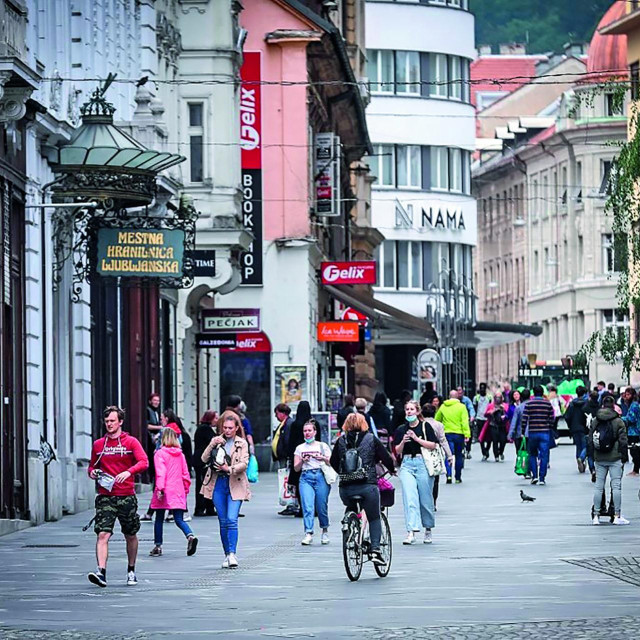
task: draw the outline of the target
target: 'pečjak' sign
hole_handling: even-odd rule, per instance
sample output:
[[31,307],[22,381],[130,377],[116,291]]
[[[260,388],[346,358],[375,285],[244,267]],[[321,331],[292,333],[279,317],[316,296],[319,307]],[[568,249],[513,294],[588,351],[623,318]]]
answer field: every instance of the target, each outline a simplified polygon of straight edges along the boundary
[[96,270],[101,276],[120,277],[181,277],[183,273],[183,264],[185,231],[176,229],[144,229],[100,228],[98,232]]

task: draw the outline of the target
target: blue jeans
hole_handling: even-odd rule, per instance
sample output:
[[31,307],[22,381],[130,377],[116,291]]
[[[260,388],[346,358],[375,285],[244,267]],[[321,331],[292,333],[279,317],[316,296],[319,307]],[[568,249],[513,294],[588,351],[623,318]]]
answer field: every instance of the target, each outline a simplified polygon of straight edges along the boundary
[[[529,466],[532,476],[535,480],[539,477],[541,481],[545,480],[549,461],[550,441],[550,433],[548,432],[531,432],[528,439]],[[538,468],[538,460],[539,462],[539,471]]]
[[[462,434],[450,433],[446,433],[446,438],[449,444],[449,446],[455,458],[455,476],[456,480],[461,480],[461,475],[464,464],[464,455],[465,446],[464,437]],[[451,478],[452,471],[451,466],[446,459],[446,469],[447,477]]]
[[219,475],[216,480],[213,496],[213,502],[218,514],[218,518],[220,530],[220,535],[225,555],[232,553],[236,554],[238,538],[238,519],[242,500],[234,500],[231,496],[229,484],[229,477]]
[[303,514],[305,533],[313,533],[314,527],[315,512],[317,512],[320,526],[322,529],[329,528],[328,505],[328,500],[331,487],[326,481],[323,473],[320,469],[302,471],[299,484],[299,492]]
[[[165,509],[155,509],[154,534],[154,543],[159,546],[163,544],[163,526],[165,515]],[[185,522],[183,518],[184,511],[180,509],[174,509],[170,511],[174,517],[174,521],[177,527],[183,532],[186,537],[193,535],[193,533],[188,523]]]
[[573,433],[572,436],[576,449],[576,458],[583,461],[587,460],[590,471],[593,472],[595,471],[595,464],[592,456],[587,457],[587,434],[583,433]]
[[405,522],[407,531],[418,531],[423,527],[431,529],[435,526],[435,517],[433,493],[434,478],[428,475],[423,457],[421,456],[403,458],[399,474],[402,484],[403,499]]

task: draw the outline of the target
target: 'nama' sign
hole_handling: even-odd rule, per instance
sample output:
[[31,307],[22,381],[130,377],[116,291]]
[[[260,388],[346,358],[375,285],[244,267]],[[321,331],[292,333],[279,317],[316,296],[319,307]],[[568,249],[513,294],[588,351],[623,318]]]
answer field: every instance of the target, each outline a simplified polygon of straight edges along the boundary
[[377,279],[376,265],[376,261],[353,261],[349,262],[325,262],[321,263],[321,272],[322,284],[328,284],[332,285],[341,284],[375,284]]
[[318,333],[317,337],[319,342],[359,342],[359,326],[358,322],[343,321],[341,322],[336,321],[334,322],[318,322]]

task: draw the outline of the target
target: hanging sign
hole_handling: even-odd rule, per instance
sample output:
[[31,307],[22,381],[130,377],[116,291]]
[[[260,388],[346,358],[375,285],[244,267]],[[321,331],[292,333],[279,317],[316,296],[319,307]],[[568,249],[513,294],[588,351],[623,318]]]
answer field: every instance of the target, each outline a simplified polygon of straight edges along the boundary
[[104,227],[97,230],[96,272],[102,276],[121,277],[181,277],[183,273],[183,263],[185,231],[176,229],[144,229],[110,228]]
[[343,321],[341,322],[335,321],[329,322],[319,322],[317,329],[317,338],[319,342],[359,342],[359,322]]
[[441,360],[440,355],[435,349],[424,349],[418,354],[417,359],[418,379],[421,386],[423,386],[428,382],[432,382],[436,389],[440,376]]
[[196,335],[196,348],[203,349],[221,349],[222,352],[238,352],[267,353],[271,351],[271,344],[267,336],[263,332],[249,333],[232,333],[218,332],[216,333],[201,333]]
[[241,156],[242,216],[244,228],[254,236],[248,249],[242,253],[240,258],[241,264],[242,285],[263,285],[263,257],[262,158],[261,87],[261,51],[244,51],[243,56],[243,64],[240,71],[241,80],[240,89],[240,134]]
[[326,216],[339,216],[341,212],[339,195],[340,191],[340,138],[332,133],[318,133],[315,140],[315,195],[316,204],[315,211],[317,215]]
[[216,273],[216,259],[215,250],[205,249],[198,249],[188,252],[188,257],[190,257],[193,263],[192,275],[202,277],[215,277]]
[[203,332],[216,332],[233,333],[241,331],[244,332],[256,332],[260,331],[260,309],[206,309],[202,311],[202,328]]
[[336,285],[355,284],[375,284],[377,279],[377,270],[375,261],[350,261],[346,262],[321,262],[321,278],[322,284]]

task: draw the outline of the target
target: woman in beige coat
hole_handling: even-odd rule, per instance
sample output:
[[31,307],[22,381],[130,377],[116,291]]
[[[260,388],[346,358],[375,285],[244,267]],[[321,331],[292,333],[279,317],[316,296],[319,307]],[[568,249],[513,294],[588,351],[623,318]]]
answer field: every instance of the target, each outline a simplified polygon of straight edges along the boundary
[[240,419],[234,411],[224,411],[218,422],[218,435],[213,438],[202,455],[202,460],[206,465],[214,457],[202,485],[201,494],[207,498],[212,498],[218,515],[220,534],[225,556],[222,568],[238,568],[236,555],[238,536],[238,521],[240,508],[243,502],[251,497],[246,471],[249,460],[249,448]]

